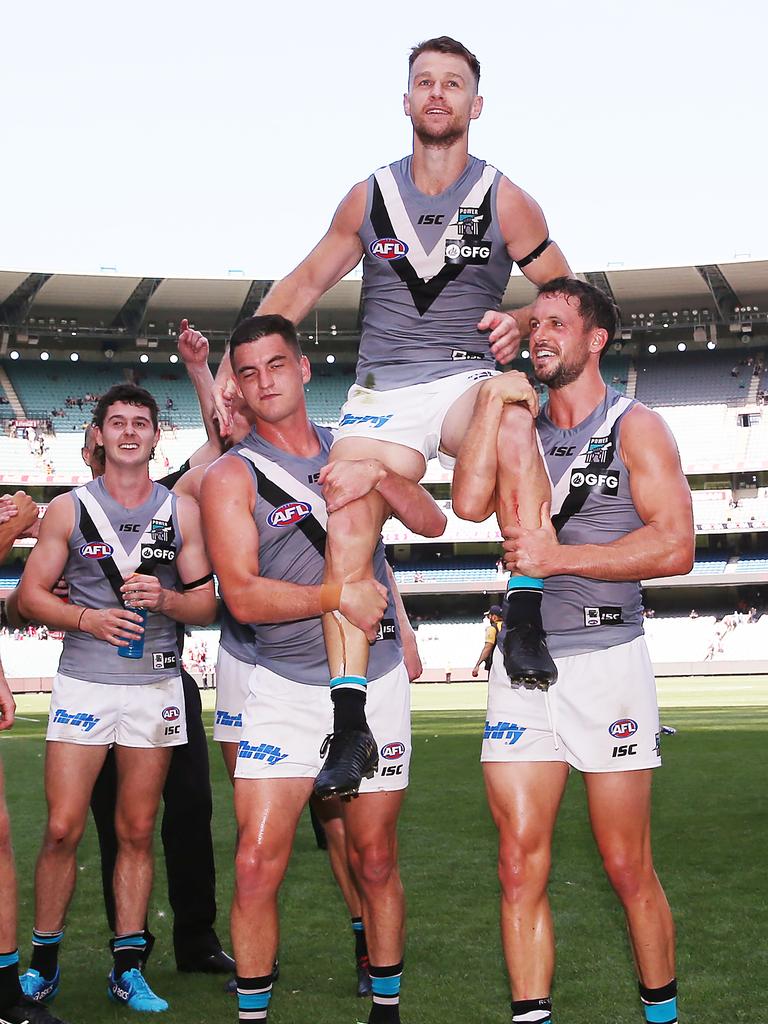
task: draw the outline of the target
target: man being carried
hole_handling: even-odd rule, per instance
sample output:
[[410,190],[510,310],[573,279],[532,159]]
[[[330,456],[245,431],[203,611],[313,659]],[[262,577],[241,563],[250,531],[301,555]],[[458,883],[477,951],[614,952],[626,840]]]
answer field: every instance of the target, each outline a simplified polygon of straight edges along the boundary
[[[427,460],[438,455],[451,465],[469,423],[479,384],[495,373],[495,365],[512,361],[528,323],[528,312],[502,313],[499,308],[514,261],[536,284],[570,271],[562,253],[550,240],[544,216],[535,201],[493,167],[468,154],[468,126],[482,112],[477,58],[464,45],[443,35],[413,48],[404,108],[413,125],[413,153],[354,186],[341,203],[324,238],[292,273],[273,287],[257,312],[280,313],[298,324],[321,296],[363,259],[362,333],[356,380],[344,405],[331,461],[374,458],[414,482],[422,478]],[[366,635],[336,609],[323,619],[334,704],[334,738],[315,789],[321,796],[354,792],[360,777],[355,766],[376,767],[360,755],[371,743],[365,718],[368,648]],[[502,531],[514,525],[538,526],[540,503],[548,497],[548,481],[536,447],[531,413],[520,405],[508,406],[499,425],[497,511]],[[330,586],[371,577],[371,556],[390,508],[375,489],[330,515],[325,577]],[[554,679],[554,667],[545,647],[540,616],[540,580],[522,577],[509,580],[506,662],[511,677],[546,686]],[[454,509],[465,516],[459,501]]]

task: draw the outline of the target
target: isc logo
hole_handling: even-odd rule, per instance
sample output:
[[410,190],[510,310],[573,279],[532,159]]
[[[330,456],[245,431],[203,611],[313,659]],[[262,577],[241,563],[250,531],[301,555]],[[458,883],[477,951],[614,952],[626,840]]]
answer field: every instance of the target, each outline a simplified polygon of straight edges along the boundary
[[408,252],[408,245],[396,238],[381,238],[373,241],[369,246],[369,250],[372,255],[380,259],[389,261],[403,258]]
[[611,736],[617,739],[624,739],[636,734],[638,727],[637,722],[628,718],[615,721],[610,725],[608,730]]
[[386,744],[380,749],[381,757],[387,760],[397,760],[403,757],[406,751],[405,745],[400,741],[394,741]]
[[83,557],[91,559],[104,559],[112,556],[114,548],[111,545],[101,542],[95,543],[87,543],[82,545],[79,549],[79,554]]
[[267,518],[268,524],[273,527],[281,528],[296,524],[304,519],[312,513],[312,507],[308,504],[304,502],[294,502],[285,504],[273,510]]
[[154,560],[164,562],[174,562],[176,555],[174,548],[164,547],[153,547],[150,545],[143,545],[141,549],[141,556],[142,560]]
[[180,716],[180,709],[176,706],[167,706],[161,710],[162,718],[167,722],[172,722],[178,720]]
[[624,744],[614,747],[612,753],[612,758],[636,755],[638,743],[633,743],[631,744]]
[[404,766],[401,764],[399,765],[384,765],[379,774],[384,777],[402,775]]
[[438,214],[421,214],[418,219],[418,224],[431,225],[439,225],[443,224],[445,219],[444,215]]

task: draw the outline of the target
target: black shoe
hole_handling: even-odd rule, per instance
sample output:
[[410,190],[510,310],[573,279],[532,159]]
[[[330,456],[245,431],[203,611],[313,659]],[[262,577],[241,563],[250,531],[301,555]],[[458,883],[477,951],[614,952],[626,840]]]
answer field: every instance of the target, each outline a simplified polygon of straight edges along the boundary
[[369,971],[369,961],[368,956],[361,956],[357,958],[356,968],[357,974],[357,996],[362,998],[371,996],[372,992],[371,981]]
[[325,762],[315,781],[314,793],[321,798],[356,796],[363,777],[372,778],[378,767],[378,752],[376,742],[369,729],[363,730],[347,730],[330,734],[325,739],[320,750],[321,757],[328,753]]
[[0,1010],[0,1024],[66,1024],[61,1019],[52,1015],[46,1006],[22,996],[20,1000],[8,1009]]
[[541,627],[533,623],[523,622],[506,627],[502,648],[504,667],[513,686],[523,685],[525,688],[546,690],[557,681],[557,669],[546,645],[546,634]]
[[232,973],[235,969],[235,960],[221,948],[209,954],[204,954],[182,959],[177,959],[177,971],[185,973],[213,973],[217,974]]

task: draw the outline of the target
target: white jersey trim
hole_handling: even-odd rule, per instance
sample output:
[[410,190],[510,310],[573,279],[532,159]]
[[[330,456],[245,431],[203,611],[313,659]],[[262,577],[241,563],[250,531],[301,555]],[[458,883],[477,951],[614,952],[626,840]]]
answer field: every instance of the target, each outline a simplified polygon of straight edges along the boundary
[[112,559],[124,578],[134,573],[142,561],[141,552],[143,545],[154,543],[151,530],[152,520],[160,520],[170,521],[173,507],[173,497],[170,492],[160,507],[152,514],[147,528],[128,554],[125,549],[121,540],[111,523],[107,514],[93,494],[88,489],[84,484],[73,492],[87,510],[103,541],[113,548]]
[[237,453],[247,459],[257,468],[267,475],[272,482],[282,488],[293,498],[309,505],[312,510],[312,514],[322,528],[327,531],[328,514],[326,504],[322,496],[313,491],[278,464],[264,456],[242,447]]

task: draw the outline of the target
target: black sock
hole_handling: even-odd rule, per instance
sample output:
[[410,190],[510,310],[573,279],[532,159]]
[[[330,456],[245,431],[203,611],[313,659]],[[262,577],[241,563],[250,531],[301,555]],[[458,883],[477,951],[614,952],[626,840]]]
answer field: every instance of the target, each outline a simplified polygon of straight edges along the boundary
[[368,954],[366,936],[362,918],[360,917],[351,917],[352,928],[355,941],[355,956],[358,961],[363,957],[367,957]]
[[266,1021],[272,992],[272,974],[266,976],[249,978],[236,975],[239,1019],[242,1023],[252,1024],[256,1021],[261,1022]]
[[551,1024],[552,1017],[551,1012],[552,1008],[551,999],[547,998],[512,1001],[512,1018],[513,1024],[524,1021],[528,1024]]
[[539,628],[543,628],[541,616],[541,607],[542,591],[538,589],[520,589],[507,590],[504,602],[504,623],[507,628],[527,623],[531,623]]
[[22,996],[19,980],[18,967],[19,960],[18,949],[7,953],[0,953],[0,1012],[10,1008],[19,1002]]
[[668,984],[659,988],[648,988],[640,982],[639,989],[645,1015],[646,1021],[658,1024],[677,1024],[677,981],[674,977]]
[[32,954],[30,964],[30,968],[38,971],[43,978],[50,980],[54,978],[58,964],[58,956],[63,935],[63,929],[55,932],[41,932],[33,929],[32,942]]
[[395,965],[382,967],[370,965],[369,969],[372,991],[372,1004],[368,1024],[400,1024],[399,1003],[401,978],[403,970],[403,961]]
[[135,968],[140,970],[146,957],[146,949],[147,943],[144,931],[134,933],[129,933],[114,937],[110,942],[110,947],[114,960],[114,975],[117,980],[124,973]]
[[365,712],[366,694],[365,690],[355,689],[342,686],[333,686],[331,693],[334,712],[333,727],[335,733],[350,730],[365,730],[367,726]]

